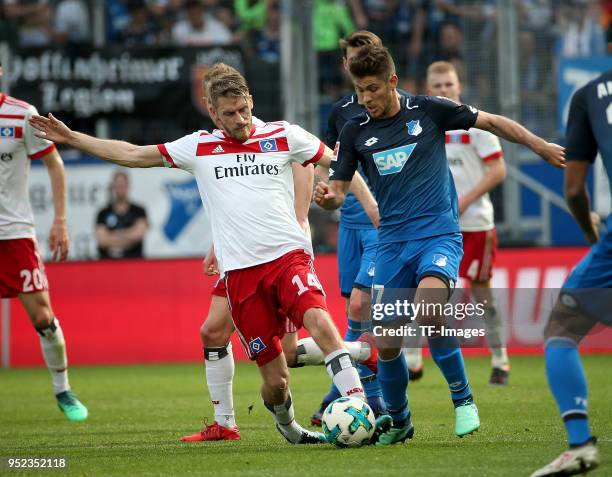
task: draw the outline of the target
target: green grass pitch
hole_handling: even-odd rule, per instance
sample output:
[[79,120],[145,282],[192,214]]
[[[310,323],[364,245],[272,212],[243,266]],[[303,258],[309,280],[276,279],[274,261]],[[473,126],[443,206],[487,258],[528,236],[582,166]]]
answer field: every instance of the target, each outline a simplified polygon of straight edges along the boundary
[[[240,442],[181,443],[179,436],[197,431],[205,414],[212,418],[212,408],[204,386],[203,367],[196,365],[161,365],[114,367],[75,367],[70,370],[72,386],[89,408],[91,418],[83,423],[70,423],[58,411],[50,391],[50,380],[46,369],[23,369],[0,371],[0,456],[31,457],[69,457],[69,468],[62,470],[0,471],[4,475],[51,474],[93,476],[171,475],[250,476],[334,476],[338,475],[423,476],[524,476],[556,457],[565,447],[565,433],[546,385],[542,357],[514,357],[510,385],[506,388],[488,386],[489,361],[485,358],[468,358],[466,362],[482,421],[480,432],[462,439],[453,436],[453,412],[446,385],[434,364],[426,359],[425,379],[408,387],[416,433],[415,438],[406,444],[385,448],[336,449],[330,445],[312,446],[290,446],[277,432],[259,397],[259,374],[253,364],[237,364],[234,384],[236,412],[242,436]],[[611,376],[612,356],[587,356],[584,361],[590,385],[590,414],[594,432],[599,438],[603,466],[594,475],[612,475],[612,381]],[[292,373],[292,389],[298,420],[304,424],[330,383],[323,367],[295,369]]]

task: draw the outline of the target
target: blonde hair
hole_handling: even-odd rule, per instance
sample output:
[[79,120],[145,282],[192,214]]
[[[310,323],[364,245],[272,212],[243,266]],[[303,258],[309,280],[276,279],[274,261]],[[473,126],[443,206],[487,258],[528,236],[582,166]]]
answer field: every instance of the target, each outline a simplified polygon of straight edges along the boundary
[[428,78],[431,74],[444,74],[453,72],[458,75],[457,69],[452,63],[445,61],[437,61],[431,64],[430,64],[427,70],[427,74]]
[[217,78],[221,76],[228,75],[240,75],[240,73],[233,67],[224,63],[215,63],[207,70],[203,78],[202,83],[203,97],[208,101],[210,101],[210,96],[209,92],[210,88],[210,84]]
[[245,78],[240,73],[236,72],[237,73],[220,74],[214,77],[211,81],[208,87],[208,97],[207,99],[210,103],[210,105],[215,105],[220,97],[243,97],[248,98],[250,95],[249,89]]

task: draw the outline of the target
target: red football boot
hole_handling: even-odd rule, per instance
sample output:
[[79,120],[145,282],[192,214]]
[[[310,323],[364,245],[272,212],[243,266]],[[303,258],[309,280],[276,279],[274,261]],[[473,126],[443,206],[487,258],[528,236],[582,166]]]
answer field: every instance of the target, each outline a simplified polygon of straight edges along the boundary
[[210,441],[233,440],[240,440],[240,433],[237,427],[226,428],[219,425],[216,421],[209,425],[208,426],[206,418],[204,421],[204,428],[199,432],[195,434],[182,437],[180,441]]
[[368,343],[370,346],[370,356],[368,359],[361,363],[370,369],[373,373],[377,373],[377,364],[378,352],[375,341],[375,337],[370,333],[366,332],[359,337],[357,341]]

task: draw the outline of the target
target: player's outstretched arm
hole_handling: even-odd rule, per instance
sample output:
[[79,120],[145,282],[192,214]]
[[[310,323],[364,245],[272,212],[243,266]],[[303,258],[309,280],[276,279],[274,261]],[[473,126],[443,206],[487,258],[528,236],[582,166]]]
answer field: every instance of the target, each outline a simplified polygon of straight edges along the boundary
[[47,169],[50,179],[52,192],[54,211],[54,220],[50,230],[48,240],[53,259],[57,261],[66,259],[69,252],[69,237],[67,228],[66,209],[66,182],[64,166],[62,159],[57,150],[55,148],[50,152],[41,158]]
[[40,131],[36,136],[44,138],[59,144],[65,144],[106,161],[112,162],[121,166],[142,168],[151,167],[162,167],[163,163],[161,154],[156,146],[138,146],[122,141],[99,139],[79,132],[73,131],[49,113],[48,117],[35,115],[30,118],[30,125]]
[[585,238],[589,244],[593,244],[597,242],[599,238],[599,216],[590,210],[590,201],[586,186],[587,178],[590,162],[573,160],[569,162],[565,173],[564,184],[564,192],[566,201],[571,212],[584,234]]
[[488,113],[483,111],[479,111],[474,127],[486,130],[509,141],[525,145],[541,157],[547,162],[556,167],[561,168],[565,168],[565,149],[561,146],[553,143],[549,143],[529,131],[517,122],[503,116]]

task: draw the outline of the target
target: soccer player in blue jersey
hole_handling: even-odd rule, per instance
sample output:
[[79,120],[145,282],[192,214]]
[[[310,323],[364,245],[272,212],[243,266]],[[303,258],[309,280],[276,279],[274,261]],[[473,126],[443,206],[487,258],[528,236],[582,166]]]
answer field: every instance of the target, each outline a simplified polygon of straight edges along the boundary
[[567,432],[569,449],[549,464],[533,473],[532,477],[585,473],[599,466],[600,460],[595,438],[591,434],[587,411],[587,384],[577,347],[580,342],[598,322],[612,327],[612,214],[608,217],[606,234],[600,238],[598,229],[599,217],[590,211],[590,202],[586,187],[586,181],[589,168],[595,159],[599,150],[608,178],[612,182],[612,69],[576,91],[572,99],[568,116],[566,150],[568,161],[564,184],[567,204],[592,248],[571,273],[564,284],[545,329],[545,350],[546,370],[549,386],[557,404]]
[[[349,69],[360,103],[366,107],[366,113],[347,122],[341,133],[338,154],[333,163],[330,183],[319,182],[315,192],[317,204],[330,209],[337,208],[342,204],[351,179],[360,164],[378,201],[380,220],[372,302],[376,305],[400,298],[397,289],[414,289],[413,303],[445,305],[455,283],[462,254],[462,242],[459,230],[457,197],[445,152],[445,130],[477,128],[490,131],[506,139],[526,145],[550,163],[559,167],[564,166],[564,148],[535,136],[517,123],[504,117],[478,111],[472,107],[444,98],[421,96],[398,97],[396,90],[398,81],[393,60],[385,48],[365,45],[349,63]],[[462,354],[456,337],[441,333],[442,317],[437,315],[435,306],[425,307],[416,318],[420,325],[432,326],[438,334],[432,332],[428,339],[433,358],[448,382],[456,412],[455,433],[460,437],[472,433],[481,426],[466,374]],[[414,432],[407,400],[408,371],[404,357],[400,352],[401,337],[392,339],[379,339],[378,379],[393,423],[392,428],[380,436],[378,445],[389,445],[412,437]]]
[[[340,221],[338,235],[338,267],[341,294],[345,298],[348,329],[344,337],[345,341],[357,341],[363,332],[371,330],[370,309],[370,291],[374,274],[377,242],[377,231],[365,210],[354,194],[348,193],[340,211]],[[350,119],[364,113],[364,107],[358,102],[356,93],[352,93],[342,98],[334,104],[329,116],[325,142],[328,147],[334,149],[344,124]],[[381,39],[371,31],[355,31],[340,41],[344,67],[348,72],[348,62],[363,45],[383,46]],[[358,370],[370,406],[376,415],[386,414],[386,408],[376,376],[367,366],[359,365]],[[330,402],[340,397],[338,390],[333,385],[321,402],[320,409],[313,414],[310,420],[313,425],[320,426],[322,413]],[[316,172],[322,173],[319,167]]]

